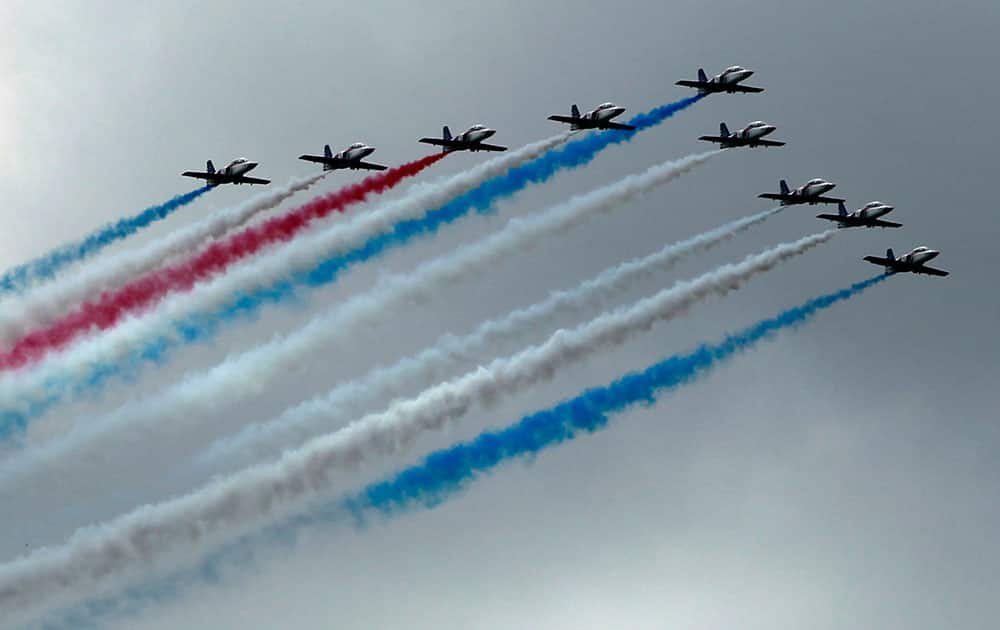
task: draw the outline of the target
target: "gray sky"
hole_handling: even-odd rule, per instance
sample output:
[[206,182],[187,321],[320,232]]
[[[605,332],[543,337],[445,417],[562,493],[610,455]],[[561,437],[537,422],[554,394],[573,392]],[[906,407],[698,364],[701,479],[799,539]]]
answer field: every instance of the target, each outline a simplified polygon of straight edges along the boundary
[[[457,332],[578,282],[606,267],[764,207],[755,194],[819,176],[835,181],[854,208],[874,198],[895,205],[904,229],[847,233],[722,301],[716,301],[467,421],[451,433],[421,441],[419,450],[343,482],[345,489],[416,460],[418,454],[511,422],[522,414],[873,273],[860,256],[923,244],[943,250],[935,264],[953,273],[944,280],[900,276],[667,397],[657,407],[627,413],[608,431],[553,450],[530,464],[508,466],[446,505],[361,532],[332,528],[312,532],[290,553],[264,550],[256,566],[121,623],[121,627],[507,627],[772,628],[986,628],[995,625],[1000,569],[996,364],[1000,351],[996,201],[999,4],[989,1],[679,2],[412,3],[264,2],[14,2],[0,5],[0,130],[4,229],[0,235],[0,262],[5,268],[189,188],[178,172],[243,155],[262,161],[257,173],[279,182],[311,170],[294,156],[363,139],[377,146],[376,161],[395,164],[425,153],[415,138],[480,122],[499,128],[495,141],[514,147],[555,132],[546,115],[613,99],[635,113],[685,95],[672,82],[738,62],[756,70],[761,96],[714,96],[626,145],[607,150],[591,165],[503,202],[496,218],[472,218],[354,272],[298,309],[275,309],[127,385],[113,386],[103,398],[62,408],[44,421],[54,426],[114,408],[276,333],[285,333],[371,284],[379,274],[402,270],[495,230],[505,222],[663,160],[705,149],[696,136],[759,119],[776,123],[787,148],[728,153],[645,199],[561,236],[425,303],[391,314],[344,347],[322,349],[260,399],[242,401],[175,444],[123,445],[120,459],[94,468],[92,477],[5,497],[0,559],[11,559],[24,545],[58,544],[77,528],[186,488],[167,484],[178,455],[368,368],[416,351],[444,332]],[[814,208],[794,208],[728,245],[646,285],[644,293],[747,253],[821,229]],[[215,191],[123,246],[134,247],[250,194],[245,188]],[[456,172],[486,158],[456,154],[425,178]],[[321,187],[328,191],[359,176],[335,173]]]

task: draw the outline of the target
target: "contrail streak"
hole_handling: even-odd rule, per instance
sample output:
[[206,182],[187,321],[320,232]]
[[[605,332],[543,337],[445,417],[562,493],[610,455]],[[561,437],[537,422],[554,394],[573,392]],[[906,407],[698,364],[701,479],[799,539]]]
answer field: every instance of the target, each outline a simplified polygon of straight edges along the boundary
[[62,401],[98,390],[109,380],[118,376],[132,376],[145,362],[162,360],[173,347],[212,337],[221,325],[253,312],[267,302],[280,302],[293,296],[294,285],[289,280],[289,268],[300,270],[294,277],[302,283],[311,278],[307,270],[316,270],[316,261],[336,259],[398,225],[422,216],[431,208],[444,204],[480,185],[483,181],[504,175],[519,165],[534,159],[566,141],[568,134],[560,134],[512,151],[436,183],[416,184],[405,197],[355,217],[351,220],[299,238],[195,287],[189,292],[170,296],[155,310],[142,317],[130,318],[100,336],[81,341],[62,354],[37,365],[31,370],[5,374],[0,380],[0,400],[4,401],[0,415],[0,438],[23,431],[30,421]]
[[[671,318],[709,295],[723,295],[742,286],[748,279],[831,239],[835,229],[779,246],[662,291],[627,308],[609,312],[576,329],[558,331],[548,341],[427,390],[415,398],[394,403],[384,412],[370,415],[330,435],[314,439],[298,450],[286,452],[281,459],[216,481],[191,494],[137,510],[105,524],[76,532],[66,545],[41,551],[0,567],[0,609],[20,610],[33,608],[57,599],[85,597],[99,587],[168,561],[164,556],[173,552],[188,555],[260,529],[273,520],[307,508],[327,492],[337,471],[354,469],[367,458],[398,453],[408,447],[419,434],[438,429],[466,414],[475,404],[490,405],[501,396],[550,378],[555,372],[591,354],[623,343],[628,337],[646,330],[656,322]],[[374,486],[346,504],[353,510],[393,508],[398,480]],[[419,474],[405,472],[395,479],[420,480]]]
[[12,298],[0,307],[0,344],[8,345],[37,327],[47,325],[66,313],[71,307],[82,302],[89,296],[118,288],[130,280],[150,271],[179,255],[189,253],[211,240],[219,238],[231,230],[240,227],[259,214],[276,207],[296,193],[307,190],[321,180],[326,172],[308,177],[294,179],[285,186],[269,189],[235,207],[215,212],[205,218],[182,229],[177,230],[137,250],[131,250],[97,259],[70,276],[60,276],[30,292]]
[[461,337],[450,335],[441,338],[438,343],[414,356],[404,359],[389,367],[378,368],[362,378],[342,383],[322,397],[298,405],[270,422],[250,424],[237,435],[219,441],[197,460],[200,466],[249,464],[298,445],[311,438],[361,414],[376,402],[400,395],[403,389],[425,388],[446,378],[449,373],[474,357],[495,353],[500,345],[522,345],[533,331],[548,329],[558,320],[568,315],[601,308],[645,279],[667,270],[683,258],[693,253],[706,250],[763,221],[781,211],[780,207],[738,219],[680,242],[670,244],[653,254],[618,265],[568,291],[553,292],[548,298],[531,306],[514,311],[501,318],[481,323],[472,333]]
[[[498,201],[509,197],[530,184],[544,182],[559,171],[588,164],[604,148],[630,140],[639,131],[653,127],[699,101],[704,96],[698,95],[655,108],[632,119],[633,131],[592,134],[573,141],[558,151],[551,151],[525,164],[512,168],[502,175],[484,181],[443,206],[427,212],[424,216],[399,222],[385,232],[372,237],[352,250],[335,255],[312,265],[308,270],[295,272],[292,277],[274,277],[271,284],[252,291],[244,291],[213,311],[197,313],[174,322],[172,334],[161,334],[130,354],[129,359],[113,365],[108,362],[92,362],[91,378],[82,383],[49,378],[44,379],[44,394],[28,403],[19,400],[18,409],[4,413],[0,421],[0,431],[21,430],[29,419],[40,414],[63,397],[62,390],[97,390],[109,377],[132,372],[143,362],[164,360],[173,348],[213,337],[223,324],[255,312],[265,304],[282,302],[291,298],[296,286],[317,287],[331,283],[346,269],[367,261],[392,248],[403,245],[420,236],[432,233],[474,210],[487,211]],[[124,351],[122,344],[108,343],[120,353]]]
[[430,295],[461,278],[490,269],[496,262],[549,236],[558,234],[596,214],[611,211],[646,192],[673,180],[724,151],[714,150],[657,165],[640,174],[628,176],[619,181],[574,198],[545,212],[510,221],[505,229],[478,242],[464,246],[447,255],[423,264],[406,274],[386,277],[369,292],[354,297],[329,314],[315,319],[290,336],[273,340],[217,366],[206,373],[188,377],[160,396],[125,407],[110,416],[83,426],[36,448],[0,467],[0,486],[37,471],[52,475],[60,466],[73,463],[73,458],[132,439],[150,439],[150,433],[184,430],[186,420],[196,411],[204,411],[230,398],[257,394],[271,380],[293,368],[303,356],[350,334],[357,327],[380,317],[398,306],[421,296]]
[[11,292],[19,292],[29,288],[41,281],[49,280],[65,267],[94,255],[106,247],[135,233],[153,223],[166,218],[180,208],[192,202],[211,188],[206,186],[177,196],[162,204],[150,207],[135,216],[125,218],[106,226],[91,234],[81,241],[62,246],[36,259],[9,270],[0,277],[0,294]]
[[415,176],[447,155],[438,153],[371,175],[356,183],[348,185],[333,193],[319,197],[298,208],[257,225],[251,226],[214,243],[183,262],[164,267],[86,302],[47,326],[37,329],[21,338],[0,354],[0,370],[12,370],[37,361],[51,351],[61,349],[80,336],[95,329],[104,330],[113,327],[126,315],[150,308],[171,292],[190,290],[195,284],[224,271],[233,264],[258,252],[265,247],[292,239],[315,221],[391,188],[406,178]]

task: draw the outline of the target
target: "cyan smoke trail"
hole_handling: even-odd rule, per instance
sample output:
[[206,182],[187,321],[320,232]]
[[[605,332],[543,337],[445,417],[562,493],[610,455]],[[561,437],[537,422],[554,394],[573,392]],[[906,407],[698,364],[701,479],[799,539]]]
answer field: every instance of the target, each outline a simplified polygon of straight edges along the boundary
[[162,204],[150,207],[135,216],[125,218],[106,226],[91,234],[81,241],[62,246],[41,257],[9,270],[0,277],[0,294],[16,291],[19,292],[31,287],[38,282],[50,279],[65,267],[94,255],[113,243],[129,236],[157,221],[164,219],[180,208],[190,203],[210,189],[206,186],[177,196]]
[[474,440],[432,453],[424,461],[401,472],[391,479],[371,485],[357,495],[343,501],[342,506],[362,522],[367,512],[375,511],[384,515],[393,515],[420,506],[433,507],[459,492],[479,476],[510,460],[534,455],[548,448],[576,438],[582,433],[592,433],[605,427],[609,421],[608,415],[640,403],[654,404],[658,395],[687,383],[741,352],[748,350],[782,330],[803,324],[815,315],[837,303],[851,298],[888,277],[879,275],[846,288],[814,299],[728,336],[716,344],[703,344],[690,353],[670,357],[639,372],[631,373],[606,386],[593,388],[572,399],[527,416],[511,427],[500,431],[483,433]]
[[157,337],[121,361],[98,365],[82,381],[63,375],[48,380],[45,386],[46,396],[33,398],[19,409],[0,410],[0,439],[23,433],[31,419],[39,417],[70,394],[74,398],[102,387],[109,380],[123,374],[133,374],[144,362],[164,362],[178,345],[195,343],[214,338],[221,329],[232,322],[252,317],[265,305],[281,303],[295,298],[295,289],[321,287],[335,281],[341,272],[370,260],[389,250],[407,243],[417,237],[430,234],[475,210],[486,213],[496,201],[510,197],[530,184],[544,182],[558,172],[587,164],[605,148],[628,141],[639,131],[655,126],[705,97],[697,95],[655,108],[629,121],[637,130],[592,133],[522,165],[511,168],[503,175],[493,178],[419,218],[398,222],[391,230],[371,238],[358,248],[344,253],[340,252],[286,279],[255,290],[235,294],[231,299],[216,309],[183,318],[175,323],[173,334]]
[[182,596],[193,584],[206,581],[215,582],[229,568],[254,561],[253,549],[261,545],[293,545],[302,529],[349,520],[364,527],[371,512],[390,518],[419,507],[433,508],[465,489],[476,479],[508,461],[531,456],[585,434],[606,428],[610,416],[637,404],[654,404],[658,396],[693,380],[723,362],[786,329],[797,327],[831,306],[854,297],[889,276],[880,275],[812,300],[723,338],[722,342],[701,345],[690,353],[672,356],[639,372],[629,374],[607,386],[590,389],[576,397],[527,416],[505,430],[485,433],[471,441],[432,453],[421,462],[385,481],[371,485],[356,495],[340,501],[331,502],[229,543],[203,559],[196,567],[189,567],[123,589],[116,594],[96,598],[52,612],[45,620],[45,627],[75,628],[139,613],[146,607]]

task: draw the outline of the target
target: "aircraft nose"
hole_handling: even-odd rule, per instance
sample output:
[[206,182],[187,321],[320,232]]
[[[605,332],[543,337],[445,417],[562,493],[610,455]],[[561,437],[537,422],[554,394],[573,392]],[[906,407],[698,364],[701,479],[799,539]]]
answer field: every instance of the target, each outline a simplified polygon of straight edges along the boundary
[[495,135],[496,131],[495,129],[488,129],[484,130],[484,137],[488,138],[489,137],[493,137],[491,136]]
[[626,111],[626,107],[622,107],[618,106],[620,107],[616,107],[612,110],[615,116],[620,115]]

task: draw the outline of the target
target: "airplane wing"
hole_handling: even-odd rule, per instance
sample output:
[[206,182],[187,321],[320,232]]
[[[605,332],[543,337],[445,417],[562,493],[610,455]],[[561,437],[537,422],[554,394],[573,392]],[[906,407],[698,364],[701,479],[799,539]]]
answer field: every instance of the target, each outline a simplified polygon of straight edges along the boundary
[[891,228],[895,228],[902,227],[902,224],[894,222],[881,220],[879,219],[874,219],[869,223],[872,227]]
[[190,171],[186,171],[181,174],[183,176],[206,180],[211,183],[218,183],[223,179],[218,174],[214,173],[200,172]]
[[547,118],[550,120],[560,122],[573,124],[577,124],[581,122],[581,119],[576,118],[569,116],[556,115],[552,115]]
[[270,180],[263,179],[252,177],[242,176],[235,180],[235,183],[260,184],[265,185],[271,183]]
[[617,130],[623,130],[628,131],[635,130],[635,126],[619,123],[611,122],[607,122],[599,123],[598,127],[602,129]]
[[675,83],[675,85],[696,88],[706,88],[710,85],[705,82],[689,80],[680,80]]
[[700,136],[698,139],[702,141],[706,141],[716,143],[724,144],[732,141],[732,138],[724,138],[720,136],[709,136]]
[[924,274],[942,277],[949,275],[949,272],[934,268],[923,266],[919,266],[912,270],[916,273]]
[[352,165],[352,168],[358,168],[366,170],[371,170],[380,171],[387,170],[388,166],[370,163],[359,161]]
[[330,164],[332,165],[337,161],[331,158],[327,158],[326,156],[312,155],[301,155],[298,159],[315,163],[326,164]]
[[819,203],[824,203],[837,204],[847,201],[839,198],[820,196],[815,197],[805,198],[804,202],[812,204]]
[[763,193],[758,195],[758,198],[768,199],[781,201],[785,201],[791,198],[789,195],[785,195],[778,193]]
[[780,141],[775,141],[763,139],[755,141],[753,144],[766,147],[778,147],[783,146],[787,143]]
[[419,139],[419,142],[443,147],[449,150],[464,150],[469,148],[468,143],[459,142],[452,140],[447,140],[440,138],[432,138],[427,137]]
[[476,150],[493,151],[500,152],[506,151],[509,149],[506,147],[481,143],[473,145]]
[[891,268],[894,261],[890,261],[889,259],[875,256],[865,256],[862,260],[878,265],[889,268]]
[[842,224],[847,225],[848,222],[839,215],[835,214],[822,213],[817,215],[816,214],[816,218],[833,221]]
[[750,93],[759,93],[764,91],[763,88],[747,86],[737,84],[735,85],[726,85],[724,89],[731,92]]

